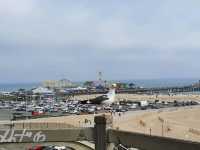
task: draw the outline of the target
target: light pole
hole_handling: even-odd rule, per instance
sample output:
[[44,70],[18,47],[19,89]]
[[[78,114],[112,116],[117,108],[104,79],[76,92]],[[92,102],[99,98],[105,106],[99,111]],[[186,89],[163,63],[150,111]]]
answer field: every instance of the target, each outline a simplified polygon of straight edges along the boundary
[[28,120],[28,116],[27,109],[27,96],[25,95],[26,107],[26,120]]
[[199,92],[200,90],[200,81],[199,79],[198,90]]

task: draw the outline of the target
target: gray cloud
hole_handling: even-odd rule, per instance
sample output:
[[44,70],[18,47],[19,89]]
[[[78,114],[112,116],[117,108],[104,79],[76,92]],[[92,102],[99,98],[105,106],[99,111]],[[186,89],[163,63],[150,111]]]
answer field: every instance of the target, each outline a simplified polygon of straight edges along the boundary
[[18,82],[39,81],[45,79],[54,79],[66,77],[75,80],[95,79],[96,73],[100,70],[104,72],[106,78],[111,79],[150,78],[170,78],[183,76],[184,77],[197,77],[200,75],[197,70],[200,68],[194,60],[198,60],[199,51],[200,45],[199,41],[200,35],[199,1],[195,0],[189,1],[174,1],[170,0],[162,1],[155,0],[151,1],[141,0],[128,1],[124,2],[112,0],[114,1],[68,1],[60,0],[61,1],[18,0],[0,0],[0,67],[1,73],[0,78],[0,82]]

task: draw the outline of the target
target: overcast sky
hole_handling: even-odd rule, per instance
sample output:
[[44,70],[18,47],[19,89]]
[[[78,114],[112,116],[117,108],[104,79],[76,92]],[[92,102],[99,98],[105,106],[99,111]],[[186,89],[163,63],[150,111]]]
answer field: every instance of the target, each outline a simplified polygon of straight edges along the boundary
[[200,65],[199,61],[200,55],[200,0],[102,0],[98,1],[90,0],[0,0],[0,83],[13,82],[30,82],[41,81],[47,79],[54,79],[67,78],[74,81],[93,79],[97,79],[97,72],[102,71],[105,79],[140,79],[163,78],[196,78],[200,77]]

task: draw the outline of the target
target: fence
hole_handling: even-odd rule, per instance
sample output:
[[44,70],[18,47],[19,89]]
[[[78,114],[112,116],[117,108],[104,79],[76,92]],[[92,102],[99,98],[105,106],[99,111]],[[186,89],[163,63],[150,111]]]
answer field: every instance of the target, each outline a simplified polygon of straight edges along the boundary
[[62,142],[85,141],[90,141],[95,143],[95,150],[105,150],[112,147],[111,144],[117,145],[121,144],[127,147],[132,147],[144,150],[200,150],[200,143],[180,140],[162,137],[146,135],[137,133],[121,131],[112,129],[112,120],[111,116],[101,115],[103,116],[95,116],[95,126],[90,128],[78,128],[56,129],[41,129],[43,130],[23,129],[19,130],[19,129],[12,128],[5,130],[0,130],[0,147],[2,145],[14,143],[33,143],[56,142]]

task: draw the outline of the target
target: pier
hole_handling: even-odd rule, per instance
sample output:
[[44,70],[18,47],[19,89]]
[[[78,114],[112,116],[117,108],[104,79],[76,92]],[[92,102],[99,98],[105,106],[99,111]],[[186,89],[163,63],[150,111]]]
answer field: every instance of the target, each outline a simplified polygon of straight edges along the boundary
[[199,92],[200,90],[200,88],[198,87],[188,86],[184,86],[182,87],[167,87],[151,88],[144,88],[128,89],[121,89],[117,90],[117,93],[123,93],[138,94],[146,94],[161,93],[176,93],[191,92]]

